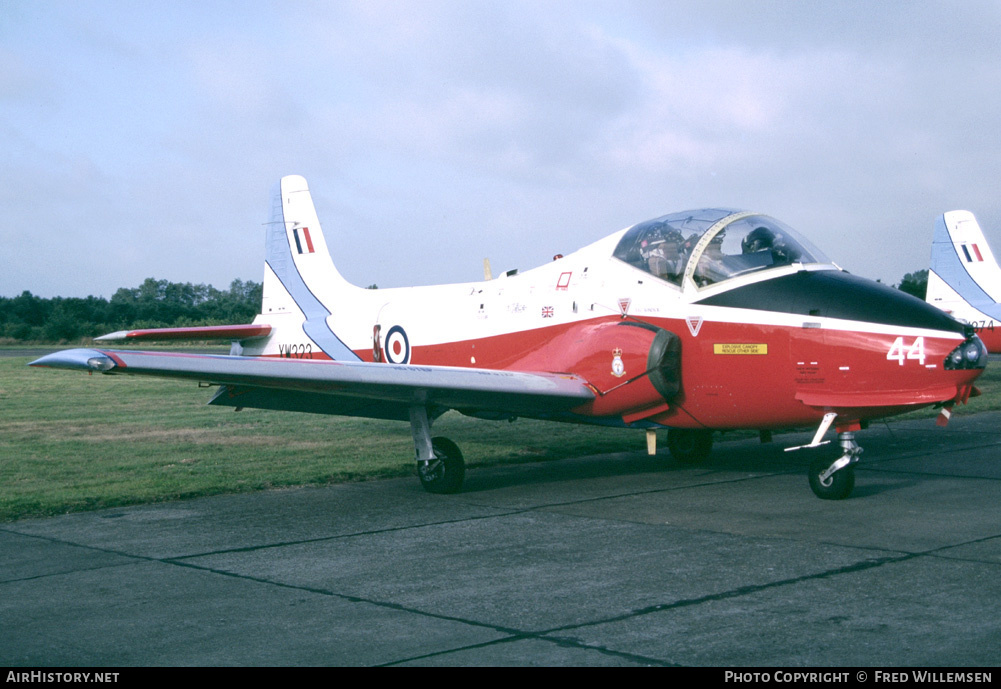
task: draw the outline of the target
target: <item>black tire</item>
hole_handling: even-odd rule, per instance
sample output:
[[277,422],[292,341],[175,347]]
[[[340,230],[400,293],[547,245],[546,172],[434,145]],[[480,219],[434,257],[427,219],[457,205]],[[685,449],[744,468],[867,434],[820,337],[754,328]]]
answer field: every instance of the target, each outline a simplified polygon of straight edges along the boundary
[[701,463],[710,457],[713,442],[712,431],[703,429],[668,429],[668,447],[671,455],[676,461],[687,464]]
[[832,475],[828,477],[826,481],[821,480],[820,475],[830,467],[832,462],[828,459],[820,458],[811,462],[809,470],[809,479],[810,487],[818,498],[829,500],[838,500],[847,498],[853,491],[855,483],[854,467],[849,465],[839,470]]
[[442,437],[433,437],[432,442],[432,448],[437,460],[430,462],[426,465],[418,464],[418,475],[423,488],[431,493],[440,494],[446,494],[455,493],[461,490],[465,474],[465,466],[462,454],[458,447],[449,439]]

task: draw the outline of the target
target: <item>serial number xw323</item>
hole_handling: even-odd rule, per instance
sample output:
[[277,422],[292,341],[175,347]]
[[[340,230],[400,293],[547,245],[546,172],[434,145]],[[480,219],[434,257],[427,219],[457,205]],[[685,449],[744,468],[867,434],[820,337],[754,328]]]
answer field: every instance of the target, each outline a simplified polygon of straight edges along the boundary
[[281,357],[286,358],[303,358],[312,359],[312,345],[308,343],[306,344],[279,344],[279,352]]

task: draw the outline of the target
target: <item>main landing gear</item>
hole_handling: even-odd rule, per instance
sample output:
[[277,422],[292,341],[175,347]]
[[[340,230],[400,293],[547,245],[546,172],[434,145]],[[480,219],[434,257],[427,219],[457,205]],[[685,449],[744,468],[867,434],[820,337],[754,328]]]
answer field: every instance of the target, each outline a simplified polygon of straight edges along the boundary
[[442,494],[459,492],[462,486],[465,474],[465,465],[461,450],[450,440],[443,437],[431,437],[429,420],[426,407],[422,406],[415,406],[410,409],[411,426],[415,445],[418,476],[422,485],[428,492]]

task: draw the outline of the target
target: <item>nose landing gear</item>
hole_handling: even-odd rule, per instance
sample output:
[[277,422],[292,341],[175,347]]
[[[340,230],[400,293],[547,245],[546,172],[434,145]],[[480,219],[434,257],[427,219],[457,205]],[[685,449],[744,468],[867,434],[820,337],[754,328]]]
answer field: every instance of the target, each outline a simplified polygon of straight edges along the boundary
[[838,434],[843,454],[832,463],[827,459],[819,458],[811,462],[809,470],[809,483],[816,496],[822,499],[835,500],[847,498],[853,490],[855,483],[854,464],[858,462],[863,450],[854,440],[855,431],[843,431]]

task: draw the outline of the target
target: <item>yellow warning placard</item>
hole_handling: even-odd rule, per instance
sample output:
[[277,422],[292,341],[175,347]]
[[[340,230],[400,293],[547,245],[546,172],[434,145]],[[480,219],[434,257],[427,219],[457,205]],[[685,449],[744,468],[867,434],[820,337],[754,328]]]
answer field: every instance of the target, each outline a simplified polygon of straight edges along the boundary
[[714,354],[733,355],[767,355],[768,351],[768,344],[736,343],[714,343]]

